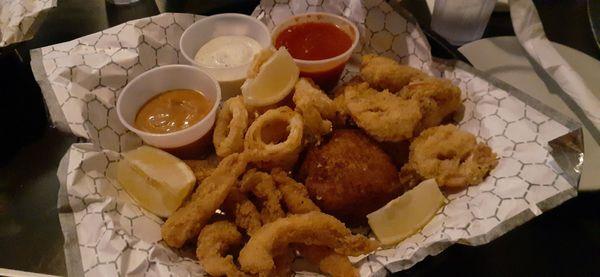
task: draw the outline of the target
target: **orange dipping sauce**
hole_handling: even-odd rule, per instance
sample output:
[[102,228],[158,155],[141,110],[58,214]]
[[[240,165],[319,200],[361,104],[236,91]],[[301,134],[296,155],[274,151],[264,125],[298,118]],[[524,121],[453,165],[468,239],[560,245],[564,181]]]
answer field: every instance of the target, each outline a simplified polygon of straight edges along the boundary
[[198,91],[186,89],[179,89],[177,90],[171,90],[160,94],[147,101],[138,112],[135,119],[135,127],[143,131],[160,134],[173,132],[185,129],[198,122],[208,114],[214,104],[203,94]]
[[[285,47],[294,59],[307,60],[311,61],[329,59],[340,55],[347,51],[353,44],[353,38],[334,24],[321,22],[306,22],[288,27],[279,33],[275,39],[274,43],[276,48]],[[345,60],[344,62],[332,68],[326,68],[321,71],[309,72],[301,71],[300,76],[310,78],[324,90],[331,90],[337,83],[345,66]]]

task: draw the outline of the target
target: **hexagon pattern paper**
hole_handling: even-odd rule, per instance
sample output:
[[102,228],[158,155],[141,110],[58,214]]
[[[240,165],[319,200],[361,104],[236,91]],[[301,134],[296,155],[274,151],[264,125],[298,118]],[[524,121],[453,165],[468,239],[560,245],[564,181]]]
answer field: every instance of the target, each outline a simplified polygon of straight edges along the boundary
[[[33,50],[32,68],[43,91],[55,124],[90,142],[74,144],[66,154],[58,173],[62,184],[59,206],[70,274],[90,276],[142,275],[161,276],[183,276],[200,275],[203,271],[188,250],[172,250],[161,241],[160,228],[163,220],[138,207],[112,176],[121,152],[141,145],[140,139],[120,125],[114,108],[117,96],[126,83],[142,72],[157,66],[184,62],[177,45],[182,31],[201,17],[188,14],[162,14],[154,17],[136,20],[75,40]],[[422,230],[392,248],[378,251],[368,256],[352,259],[363,276],[378,276],[408,268],[429,255],[435,255],[453,243],[476,245],[488,242],[546,210],[577,194],[549,152],[548,141],[572,131],[573,127],[550,116],[472,71],[453,64],[432,60],[426,39],[417,26],[397,13],[384,1],[333,1],[300,0],[296,1],[262,1],[253,14],[271,27],[292,15],[312,11],[325,11],[343,15],[360,26],[361,44],[355,53],[376,53],[392,57],[432,74],[450,79],[462,89],[465,111],[459,125],[490,145],[500,158],[499,165],[483,183],[448,196],[449,201]],[[356,74],[356,54],[344,75],[346,80]],[[296,275],[313,276],[311,270],[298,265]]]
[[0,48],[10,44],[31,39],[37,29],[36,21],[41,20],[41,16],[49,9],[56,6],[58,0],[0,0]]

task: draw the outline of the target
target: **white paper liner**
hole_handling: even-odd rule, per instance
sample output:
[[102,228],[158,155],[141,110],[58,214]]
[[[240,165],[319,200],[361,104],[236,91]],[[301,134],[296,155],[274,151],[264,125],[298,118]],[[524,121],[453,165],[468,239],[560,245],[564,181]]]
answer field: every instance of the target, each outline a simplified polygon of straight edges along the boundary
[[15,43],[31,39],[35,32],[43,14],[49,9],[56,6],[58,0],[0,0],[0,48]]
[[[114,108],[116,97],[125,84],[140,73],[156,66],[181,62],[182,58],[178,50],[178,40],[183,30],[200,17],[186,14],[163,14],[133,21],[76,40],[33,50],[32,68],[47,98],[52,97],[47,103],[56,103],[54,122],[64,124],[65,129],[90,141],[73,145],[66,154],[58,174],[63,187],[59,201],[69,272],[77,275],[106,276],[136,274],[186,276],[202,274],[202,269],[188,250],[174,251],[161,241],[160,228],[163,221],[137,206],[114,179],[114,169],[121,152],[139,146],[141,140],[119,123]],[[435,255],[454,243],[477,245],[488,242],[528,220],[576,195],[576,191],[547,150],[548,141],[577,129],[577,124],[546,111],[544,107],[519,92],[511,90],[463,65],[456,66],[432,60],[426,40],[414,22],[397,14],[384,1],[303,1],[277,2],[263,1],[253,14],[271,26],[292,14],[321,10],[344,15],[361,26],[362,43],[358,51],[362,53],[372,52],[390,56],[435,75],[450,79],[462,89],[466,112],[459,125],[490,145],[500,157],[499,165],[482,184],[448,196],[450,202],[419,232],[391,249],[381,250],[357,261],[362,276],[378,276],[408,268],[429,255]],[[355,74],[357,64],[350,64],[345,80]],[[314,272],[298,271],[299,276],[315,276]]]
[[600,130],[600,101],[591,91],[586,85],[581,77],[566,61],[556,50],[547,38],[536,8],[531,0],[509,0],[510,5],[511,17],[515,33],[520,43],[526,51],[557,83],[562,89],[566,93],[581,107],[585,114],[593,124],[595,128]]

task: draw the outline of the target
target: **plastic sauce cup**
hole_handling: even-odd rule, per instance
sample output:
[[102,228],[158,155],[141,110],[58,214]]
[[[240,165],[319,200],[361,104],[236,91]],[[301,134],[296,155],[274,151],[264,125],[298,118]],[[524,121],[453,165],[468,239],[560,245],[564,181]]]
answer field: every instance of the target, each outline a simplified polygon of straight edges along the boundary
[[350,36],[352,43],[350,47],[343,53],[337,56],[320,60],[310,60],[294,59],[300,70],[300,76],[310,78],[324,90],[331,90],[338,82],[347,62],[350,58],[359,41],[360,36],[357,28],[355,24],[343,17],[328,13],[318,12],[313,12],[294,16],[278,25],[274,28],[271,34],[272,44],[275,45],[275,42],[280,33],[291,26],[309,22],[328,23],[333,24]]
[[243,65],[232,67],[223,68],[203,66],[195,62],[194,58],[198,50],[205,44],[214,38],[221,36],[234,35],[241,35],[249,37],[255,40],[264,48],[269,48],[271,43],[269,29],[256,18],[242,14],[226,13],[206,17],[189,26],[183,33],[180,39],[180,48],[186,63],[197,67],[210,74],[218,81],[221,87],[223,95],[223,101],[240,93],[240,88],[244,81],[251,61]]
[[[139,136],[145,143],[172,153],[181,158],[187,158],[196,157],[204,152],[212,140],[210,133],[214,124],[217,110],[221,100],[221,90],[217,81],[208,74],[196,67],[187,65],[167,65],[152,69],[139,75],[126,85],[119,96],[116,105],[118,118],[125,127]],[[135,127],[135,117],[142,106],[152,98],[164,92],[176,89],[188,89],[201,91],[214,105],[206,116],[198,122],[187,128],[173,132],[160,134],[143,131]]]

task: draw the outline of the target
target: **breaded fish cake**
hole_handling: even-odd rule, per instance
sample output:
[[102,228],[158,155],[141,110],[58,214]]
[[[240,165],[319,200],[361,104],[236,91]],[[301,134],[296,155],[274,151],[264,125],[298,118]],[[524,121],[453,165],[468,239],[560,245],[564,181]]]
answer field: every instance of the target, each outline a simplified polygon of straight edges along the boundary
[[364,222],[367,214],[379,208],[402,193],[398,178],[398,173],[389,156],[374,142],[360,130],[335,130],[330,141],[316,148],[310,149],[300,169],[300,178],[304,179],[304,183],[311,197],[324,212],[331,214],[350,224],[359,224]]

